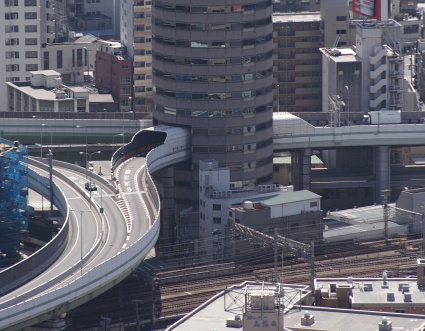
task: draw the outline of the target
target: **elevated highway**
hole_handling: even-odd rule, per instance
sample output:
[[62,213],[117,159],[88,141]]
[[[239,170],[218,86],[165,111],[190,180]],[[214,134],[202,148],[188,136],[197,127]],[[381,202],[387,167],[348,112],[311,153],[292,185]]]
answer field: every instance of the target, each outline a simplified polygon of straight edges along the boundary
[[397,124],[375,125],[359,125],[335,127],[316,127],[301,119],[289,113],[275,113],[273,117],[273,124],[274,136],[273,141],[274,151],[289,150],[307,148],[328,149],[354,147],[387,146],[419,146],[425,144],[425,124]]
[[[25,267],[17,265],[0,273],[0,282],[3,295],[0,299],[0,329],[17,330],[64,313],[112,287],[134,270],[154,246],[159,234],[160,200],[151,175],[159,169],[190,158],[191,152],[191,135],[188,129],[166,126],[158,126],[138,131],[129,143],[121,147],[114,153],[111,163],[112,176],[117,178],[117,186],[94,173],[93,177],[104,195],[93,195],[94,209],[87,205],[87,194],[82,186],[85,180],[81,174],[82,168],[55,161],[54,203],[66,218],[59,234],[45,247],[22,263]],[[316,128],[303,121],[280,112],[274,116],[274,150],[286,150],[308,148],[329,148],[355,146],[386,145],[422,145],[425,137],[425,125],[401,125],[363,126],[332,128]],[[31,178],[30,187],[47,196],[45,178],[41,172],[46,170],[46,166],[38,165]],[[50,255],[55,255],[30,277],[26,273]],[[82,218],[90,217],[81,230]],[[101,205],[105,208],[104,214],[99,212]],[[81,241],[81,234],[90,236]]]
[[[136,268],[155,244],[159,234],[159,197],[151,177],[151,173],[174,162],[190,158],[190,136],[188,130],[168,127],[156,127],[136,133],[131,142],[118,150],[113,157],[112,168],[118,181],[117,188],[101,177],[92,175],[104,195],[93,195],[93,208],[87,201],[87,194],[82,186],[85,180],[80,167],[55,162],[54,203],[66,218],[58,235],[47,245],[24,261],[0,273],[0,282],[3,295],[0,300],[0,329],[17,330],[60,315],[87,301],[118,283]],[[30,187],[44,195],[48,195],[45,188],[45,180],[35,172],[31,176]],[[59,252],[46,263],[42,263],[51,252]],[[101,204],[104,206],[104,213],[99,213]],[[33,268],[37,270],[32,275],[28,274]],[[7,282],[15,278],[11,285]],[[42,165],[38,165],[42,169],[47,169]],[[36,268],[39,263],[43,268]]]

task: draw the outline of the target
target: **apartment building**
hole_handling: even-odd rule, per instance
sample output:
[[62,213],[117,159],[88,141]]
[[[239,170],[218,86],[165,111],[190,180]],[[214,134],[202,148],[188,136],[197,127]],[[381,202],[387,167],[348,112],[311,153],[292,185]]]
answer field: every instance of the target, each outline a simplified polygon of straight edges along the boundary
[[[42,46],[54,40],[54,27],[53,14],[54,12],[51,1],[32,0],[5,0],[0,7],[0,15],[2,24],[0,38],[0,43],[2,46],[4,63],[0,67],[0,74],[6,82],[22,81],[29,80],[31,76],[30,72],[38,70],[42,68],[41,57],[41,52]],[[0,99],[5,100],[7,96],[5,83],[0,87]],[[4,108],[1,111],[9,110]]]
[[273,107],[275,111],[292,112],[319,112],[322,110],[321,101],[321,84],[322,76],[321,55],[319,49],[321,44],[320,17],[319,13],[304,13],[290,14],[273,14],[273,67],[274,83],[278,96],[275,98]]
[[[105,92],[110,93],[119,104],[121,112],[132,111],[131,105],[132,107],[133,66],[133,62],[127,55],[125,47],[120,42],[101,41],[98,50],[96,51],[95,72],[94,78],[95,86],[99,89]],[[109,68],[109,70],[104,70],[104,68]]]
[[86,81],[90,81],[92,80],[94,68],[96,51],[99,47],[101,40],[91,35],[87,35],[78,39],[74,42],[53,43],[45,45],[41,50],[42,63],[41,70],[54,70],[60,73],[64,84],[69,85],[73,85],[82,84]]
[[133,101],[132,109],[136,112],[152,112],[152,26],[155,22],[152,19],[152,1],[148,0],[122,0],[120,8],[120,40],[127,50],[129,56],[133,61],[134,72],[133,73]]

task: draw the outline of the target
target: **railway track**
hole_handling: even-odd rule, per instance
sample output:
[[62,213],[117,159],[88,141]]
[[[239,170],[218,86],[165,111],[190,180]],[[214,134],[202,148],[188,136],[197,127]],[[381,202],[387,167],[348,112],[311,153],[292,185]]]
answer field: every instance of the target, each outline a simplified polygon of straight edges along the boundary
[[[232,263],[205,266],[196,268],[188,267],[175,270],[160,271],[156,270],[151,272],[149,282],[146,277],[141,275],[129,277],[118,286],[69,314],[74,320],[71,330],[87,330],[89,325],[93,326],[93,316],[107,316],[112,318],[112,323],[120,321],[125,325],[135,325],[136,311],[135,299],[139,301],[138,312],[139,318],[145,322],[153,319],[153,315],[157,319],[184,315],[227,287],[234,284],[239,284],[247,280],[271,280],[276,273],[274,262],[258,263],[254,265],[240,264],[233,261]],[[382,241],[354,245],[345,245],[342,249],[333,247],[329,249],[320,247],[317,251],[315,272],[317,278],[334,277],[381,277],[383,271],[387,270],[390,275],[397,276],[402,272],[415,273],[417,259],[421,252],[417,251],[400,250],[397,239],[387,243]],[[280,261],[277,272],[285,283],[300,284],[308,284],[311,276],[310,265],[307,261],[295,259]],[[420,240],[412,240],[408,242],[409,247],[419,248],[422,244]],[[208,273],[208,269],[217,270],[214,277],[205,278],[213,273]],[[167,278],[167,282],[161,286],[161,277]],[[118,301],[120,308],[116,309]],[[201,273],[203,278],[199,279]]]

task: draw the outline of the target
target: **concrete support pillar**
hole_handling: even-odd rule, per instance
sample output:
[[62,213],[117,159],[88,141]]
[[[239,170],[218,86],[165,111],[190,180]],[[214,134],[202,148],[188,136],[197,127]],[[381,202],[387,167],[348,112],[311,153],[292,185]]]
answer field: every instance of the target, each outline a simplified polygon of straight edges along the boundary
[[175,225],[175,214],[174,191],[174,167],[166,167],[168,168],[162,169],[155,173],[155,177],[159,179],[159,185],[161,200],[161,230],[160,235],[159,242],[168,244],[175,239],[175,235],[174,231]]
[[377,204],[381,204],[384,200],[383,193],[384,190],[390,190],[390,146],[376,146],[374,148],[375,162],[374,166],[375,170],[375,200]]
[[295,151],[292,155],[291,161],[292,171],[292,183],[294,186],[295,190],[310,190],[311,184],[310,182],[311,178],[311,160],[312,152],[311,148],[307,148],[301,149]]

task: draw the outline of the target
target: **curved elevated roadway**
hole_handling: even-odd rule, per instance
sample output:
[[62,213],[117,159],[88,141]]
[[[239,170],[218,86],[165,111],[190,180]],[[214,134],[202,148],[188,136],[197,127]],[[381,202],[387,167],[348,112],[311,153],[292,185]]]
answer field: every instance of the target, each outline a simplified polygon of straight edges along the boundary
[[[81,185],[85,182],[81,169],[55,162],[55,181],[59,186],[55,188],[55,204],[66,217],[62,230],[49,244],[27,260],[37,261],[37,253],[53,249],[59,252],[53,261],[46,262],[50,268],[38,275],[31,275],[32,280],[23,285],[16,282],[8,283],[15,271],[16,265],[0,274],[0,291],[9,292],[0,298],[0,329],[16,330],[57,316],[87,301],[110,288],[128,275],[137,267],[154,245],[159,235],[159,217],[160,203],[158,194],[151,177],[152,173],[162,168],[189,158],[191,145],[189,129],[166,126],[158,126],[140,131],[133,136],[131,142],[117,150],[112,159],[111,170],[118,180],[117,187],[112,187],[103,178],[92,176],[104,194],[93,196],[94,207],[87,206],[87,201],[81,197],[87,194]],[[290,114],[279,113],[274,115],[274,150],[281,150],[311,147],[316,148],[325,147],[332,148],[337,147],[383,145],[423,145],[421,137],[425,135],[425,125],[375,125],[333,128],[316,128]],[[32,184],[40,193],[47,195],[45,181],[39,176],[33,175]],[[105,207],[105,212],[102,216],[98,212],[100,204]],[[56,238],[62,238],[62,243],[57,243]],[[80,226],[84,217],[83,232]],[[81,242],[81,232],[85,238]],[[27,268],[27,273],[33,269]]]
[[[0,329],[17,330],[57,316],[68,311],[105,291],[123,279],[135,269],[155,244],[159,234],[159,197],[150,174],[161,168],[190,157],[190,136],[188,130],[177,128],[161,126],[137,132],[130,143],[117,150],[113,158],[113,166],[118,180],[118,191],[99,176],[93,175],[93,179],[99,185],[99,194],[94,194],[92,208],[82,196],[88,195],[82,186],[86,180],[80,168],[55,161],[55,204],[67,218],[60,232],[51,242],[29,258],[21,262],[30,264],[30,271],[36,260],[40,260],[37,254],[42,255],[44,251],[62,246],[54,240],[60,238],[64,231],[70,235],[66,237],[66,243],[57,258],[46,265],[47,270],[26,280],[24,284],[16,283],[8,287],[6,283],[12,274],[19,274],[19,264],[0,273],[1,287],[5,293],[0,299]],[[31,175],[31,186],[47,197],[46,181],[37,176],[34,171]],[[100,204],[106,209],[103,215],[98,214]]]

